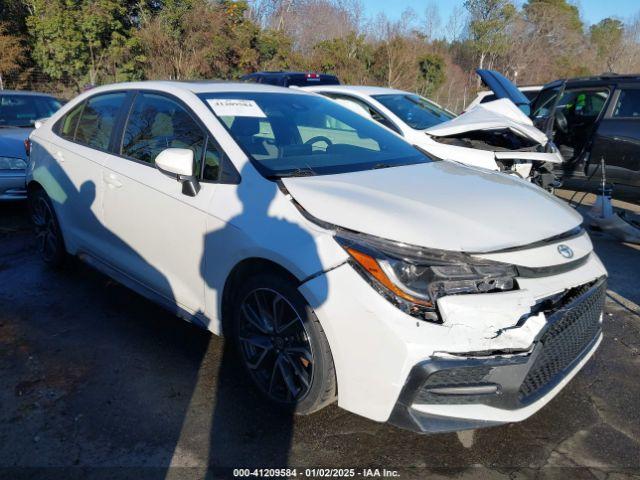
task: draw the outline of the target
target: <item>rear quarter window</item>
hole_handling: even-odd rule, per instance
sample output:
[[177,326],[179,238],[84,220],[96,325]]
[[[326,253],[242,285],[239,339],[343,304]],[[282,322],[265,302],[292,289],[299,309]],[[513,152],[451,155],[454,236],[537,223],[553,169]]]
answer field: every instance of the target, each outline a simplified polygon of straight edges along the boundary
[[65,139],[73,141],[75,137],[76,128],[81,114],[84,106],[84,102],[82,102],[66,114],[58,122],[54,128],[58,135]]

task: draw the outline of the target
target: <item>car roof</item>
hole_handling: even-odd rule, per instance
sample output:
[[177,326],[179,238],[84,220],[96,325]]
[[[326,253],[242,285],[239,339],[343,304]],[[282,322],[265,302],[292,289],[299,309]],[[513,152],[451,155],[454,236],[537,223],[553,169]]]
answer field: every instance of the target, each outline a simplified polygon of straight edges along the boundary
[[148,81],[116,83],[93,88],[85,93],[91,94],[103,91],[108,91],[122,89],[146,89],[157,90],[174,89],[186,91],[196,94],[208,93],[237,92],[265,92],[290,94],[301,93],[291,89],[272,85],[242,82],[236,82],[216,80],[204,80],[200,81]]
[[255,72],[245,75],[245,77],[264,76],[272,76],[276,77],[290,75],[306,75],[312,73],[322,76],[334,77],[338,78],[334,74],[320,73],[313,72],[291,71],[261,71],[259,72]]
[[34,91],[14,90],[10,90],[2,89],[4,90],[0,90],[0,95],[5,94],[17,95],[32,96],[42,96],[56,99],[56,96],[46,93]]
[[640,83],[640,74],[622,74],[607,73],[596,76],[578,77],[557,80],[547,83],[543,88],[548,88],[558,86],[566,82],[567,85],[572,87],[589,86],[602,86],[623,83]]
[[301,87],[302,90],[313,91],[322,91],[343,92],[359,93],[365,95],[399,94],[410,94],[411,92],[404,91],[385,87],[369,86],[339,85],[325,85],[321,86],[309,86]]

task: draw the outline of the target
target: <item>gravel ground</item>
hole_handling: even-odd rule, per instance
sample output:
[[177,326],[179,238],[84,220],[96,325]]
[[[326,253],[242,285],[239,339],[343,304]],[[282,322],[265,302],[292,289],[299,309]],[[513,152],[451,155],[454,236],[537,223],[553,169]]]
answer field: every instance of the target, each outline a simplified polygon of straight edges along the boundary
[[598,233],[593,235],[596,248],[611,274],[602,345],[595,356],[562,392],[536,415],[522,423],[456,434],[422,436],[364,419],[333,406],[307,418],[274,414],[261,404],[238,372],[221,339],[177,319],[141,297],[80,263],[58,272],[46,269],[34,253],[23,205],[0,205],[0,479],[37,478],[192,478],[213,477],[229,476],[231,467],[347,467],[397,470],[402,478],[597,478],[640,478],[640,247],[620,244]]

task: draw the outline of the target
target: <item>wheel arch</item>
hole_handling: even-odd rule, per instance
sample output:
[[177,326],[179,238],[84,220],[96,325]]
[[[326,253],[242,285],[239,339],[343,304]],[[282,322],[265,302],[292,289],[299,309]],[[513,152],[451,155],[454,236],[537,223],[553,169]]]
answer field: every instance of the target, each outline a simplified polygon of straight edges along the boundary
[[44,187],[38,181],[34,180],[30,180],[27,185],[27,190],[28,194],[34,192],[38,190],[44,190]]
[[276,272],[289,278],[297,287],[301,284],[301,280],[285,267],[275,261],[260,257],[250,257],[242,260],[235,265],[231,270],[224,284],[222,295],[219,308],[221,323],[221,332],[222,336],[227,336],[231,314],[230,309],[234,294],[236,290],[243,280],[252,275],[264,272]]

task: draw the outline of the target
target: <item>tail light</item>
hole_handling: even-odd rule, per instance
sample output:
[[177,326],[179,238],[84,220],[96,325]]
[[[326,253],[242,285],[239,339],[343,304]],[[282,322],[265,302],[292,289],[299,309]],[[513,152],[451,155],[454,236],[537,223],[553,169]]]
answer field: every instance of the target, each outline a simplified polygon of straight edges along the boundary
[[28,138],[24,140],[24,146],[27,157],[31,156],[30,155],[31,147],[31,143],[29,138]]

